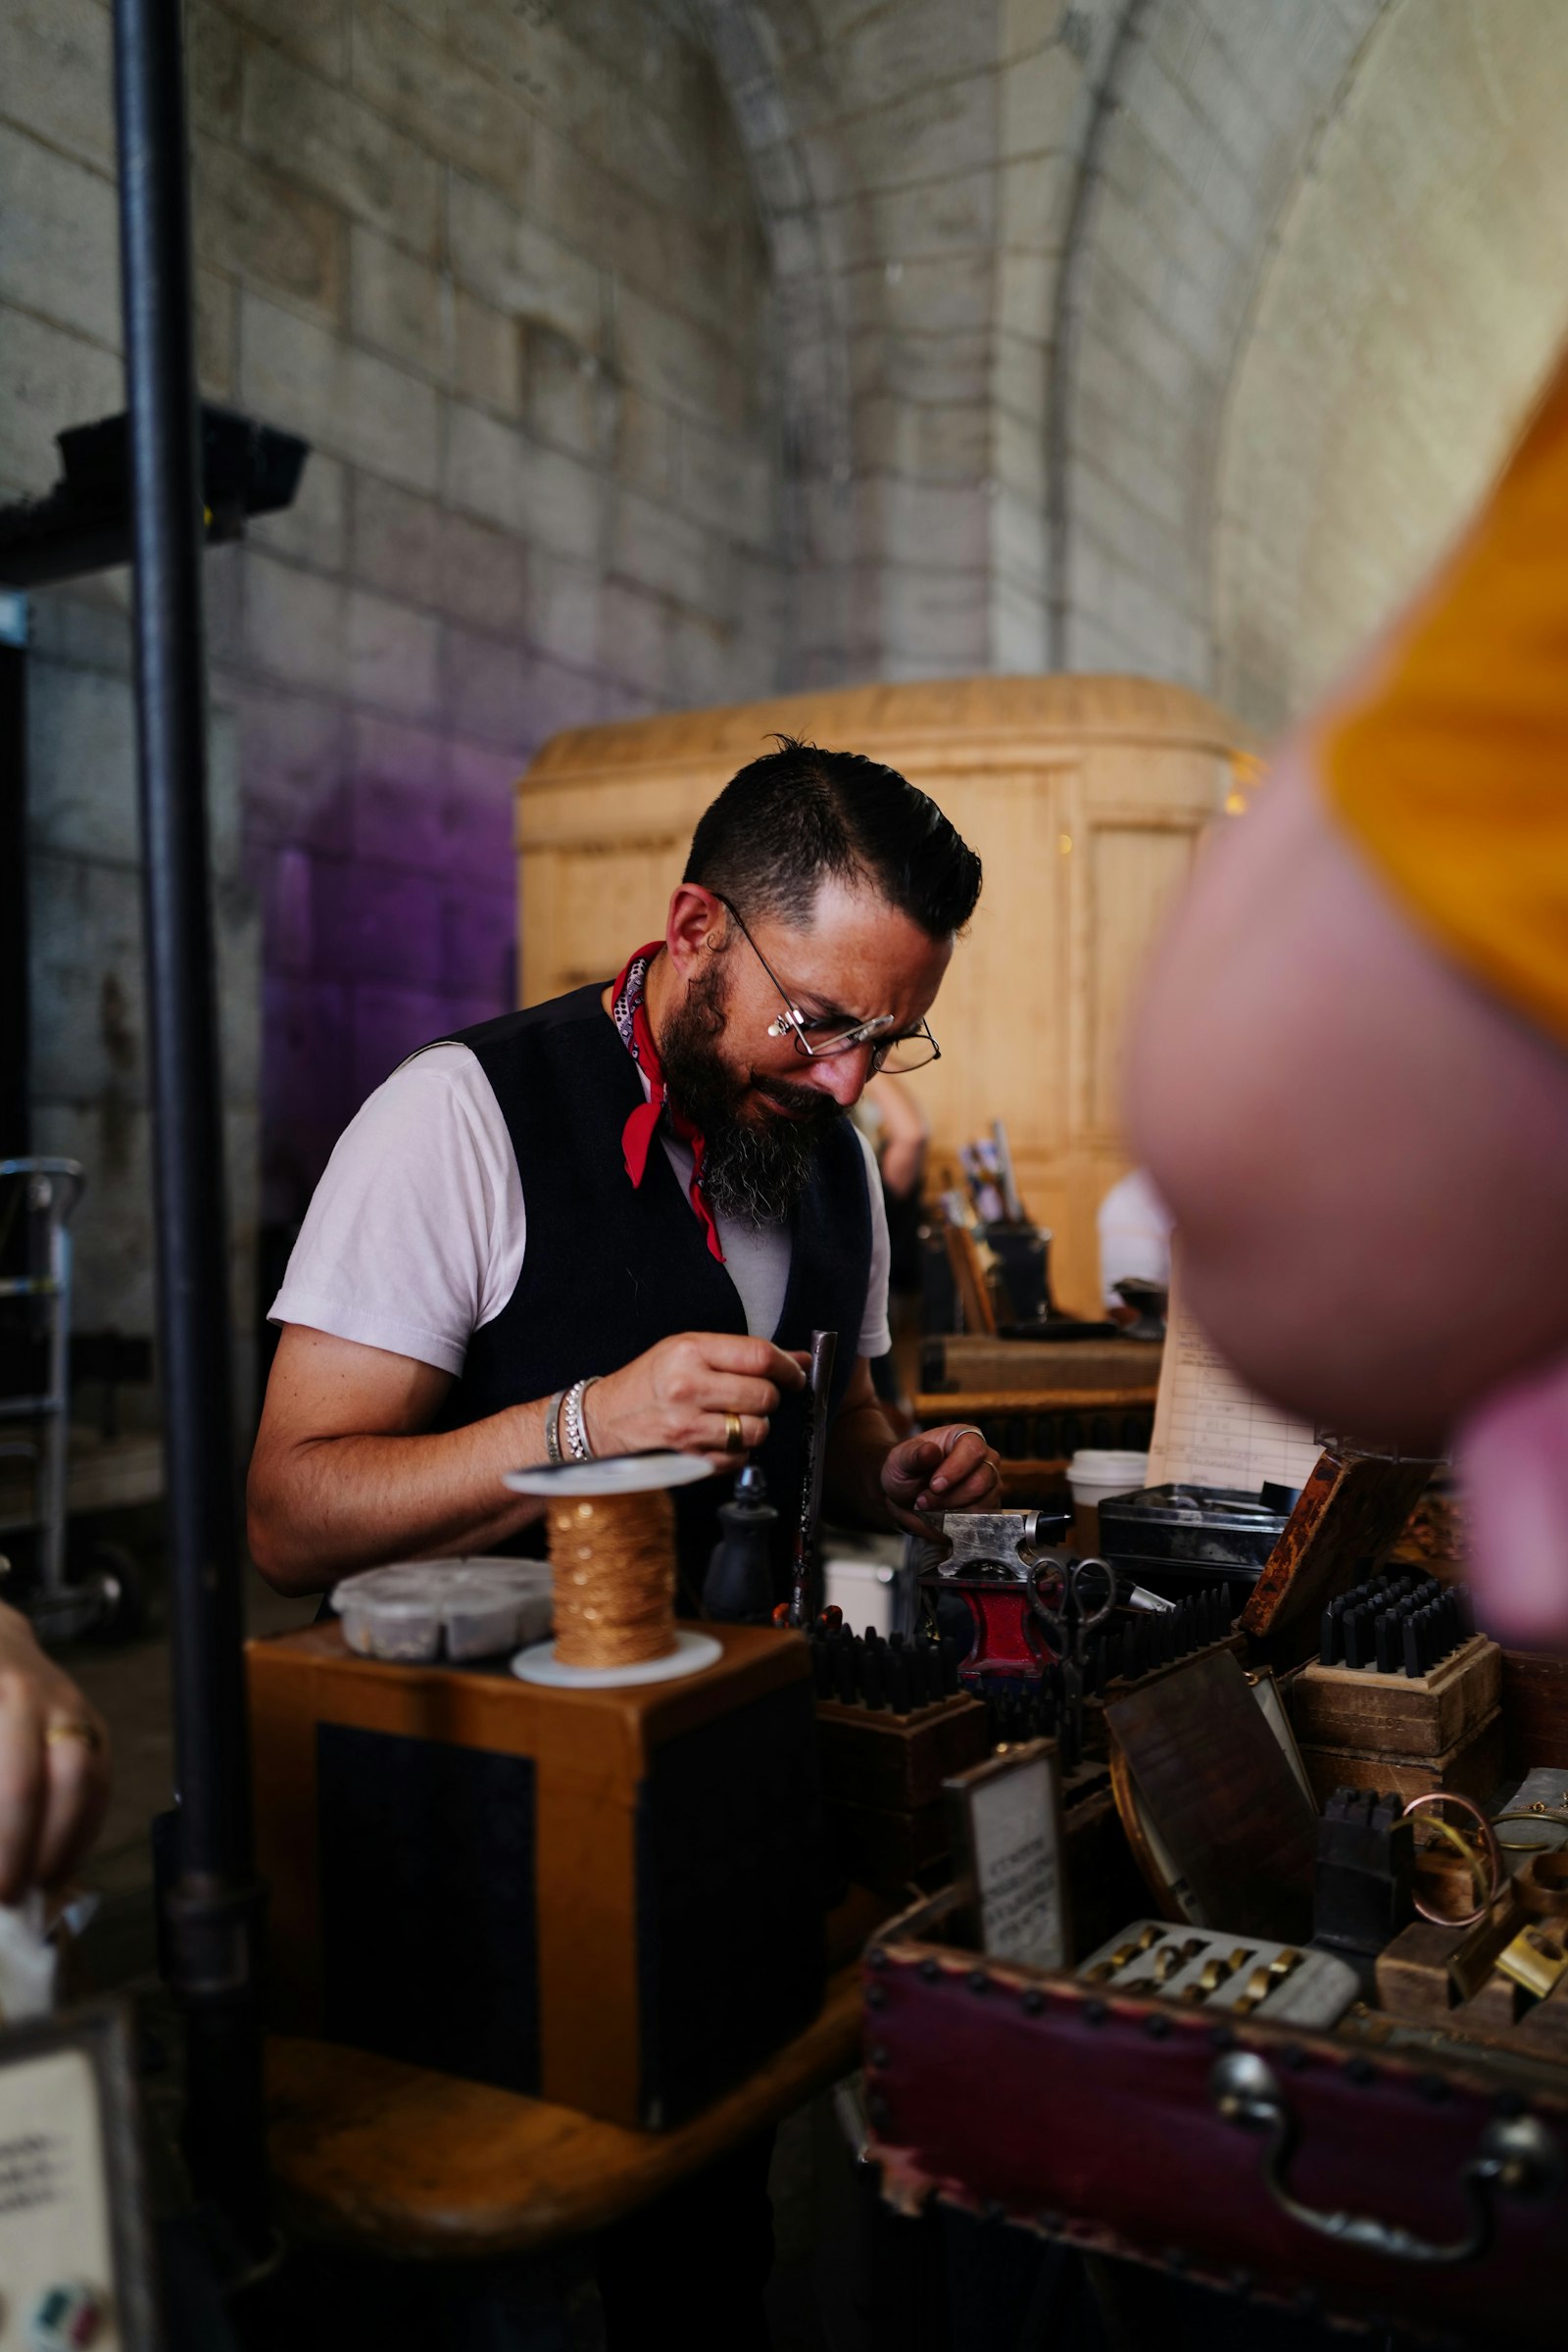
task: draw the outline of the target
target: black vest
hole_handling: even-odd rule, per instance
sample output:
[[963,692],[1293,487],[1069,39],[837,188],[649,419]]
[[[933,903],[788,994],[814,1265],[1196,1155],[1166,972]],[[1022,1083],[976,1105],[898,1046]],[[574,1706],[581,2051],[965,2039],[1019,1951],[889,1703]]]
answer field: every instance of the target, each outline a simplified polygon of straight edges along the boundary
[[[651,1150],[642,1186],[634,1189],[624,1166],[622,1131],[644,1097],[635,1063],[602,1005],[602,988],[591,984],[551,1002],[478,1025],[456,1037],[475,1054],[504,1116],[518,1169],[526,1214],[526,1245],[518,1285],[501,1313],[471,1336],[462,1376],[449,1396],[442,1426],[462,1427],[525,1400],[546,1397],[584,1376],[612,1373],[664,1338],[688,1331],[746,1334],[746,1311],[660,1145]],[[808,1348],[813,1328],[839,1334],[831,1402],[836,1413],[857,1358],[869,1283],[871,1224],[864,1152],[848,1120],[828,1128],[792,1226],[790,1275],[774,1342],[785,1350]],[[758,1457],[779,1516],[774,1578],[782,1598],[800,1482],[804,1409],[794,1394],[786,1396]],[[683,1613],[694,1613],[730,1481],[721,1475],[676,1493]]]

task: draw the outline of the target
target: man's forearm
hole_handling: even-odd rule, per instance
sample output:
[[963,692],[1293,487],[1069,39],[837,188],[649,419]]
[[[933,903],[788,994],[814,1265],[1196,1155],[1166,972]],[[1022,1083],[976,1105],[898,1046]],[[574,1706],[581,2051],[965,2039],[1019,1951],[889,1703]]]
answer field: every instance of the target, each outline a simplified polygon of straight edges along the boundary
[[882,1485],[882,1469],[896,1439],[878,1403],[869,1400],[847,1405],[833,1423],[829,1435],[824,1482],[824,1501],[829,1514],[852,1523],[884,1529],[893,1524]]
[[307,1440],[253,1463],[249,1495],[250,1544],[257,1566],[275,1588],[300,1594],[318,1591],[357,1569],[396,1559],[480,1551],[505,1540],[543,1513],[538,1500],[512,1495],[501,1484],[503,1472],[546,1457],[543,1400],[520,1405],[459,1430],[435,1434],[333,1436]]

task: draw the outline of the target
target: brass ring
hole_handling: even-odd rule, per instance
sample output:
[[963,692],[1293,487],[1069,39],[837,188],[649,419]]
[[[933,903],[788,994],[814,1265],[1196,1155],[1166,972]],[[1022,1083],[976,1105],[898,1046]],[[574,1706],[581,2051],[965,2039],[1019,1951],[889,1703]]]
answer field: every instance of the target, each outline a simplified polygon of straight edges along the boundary
[[[1482,1849],[1490,1869],[1490,1888],[1478,1908],[1462,1916],[1446,1915],[1431,1908],[1417,1897],[1413,1898],[1416,1911],[1430,1922],[1451,1928],[1471,1927],[1485,1917],[1502,1885],[1504,1873],[1496,1838],[1491,1822],[1483,1809],[1471,1799],[1454,1791],[1431,1790],[1411,1798],[1404,1807],[1402,1817],[1407,1819],[1417,1812],[1442,1804],[1455,1804],[1472,1816],[1478,1826]],[[1436,1824],[1446,1831],[1451,1825]]]
[[747,1451],[744,1436],[742,1417],[733,1411],[725,1412],[725,1434],[724,1450],[732,1455]]
[[84,1719],[62,1719],[48,1724],[45,1731],[45,1744],[78,1743],[94,1754],[102,1752],[104,1741],[96,1727]]

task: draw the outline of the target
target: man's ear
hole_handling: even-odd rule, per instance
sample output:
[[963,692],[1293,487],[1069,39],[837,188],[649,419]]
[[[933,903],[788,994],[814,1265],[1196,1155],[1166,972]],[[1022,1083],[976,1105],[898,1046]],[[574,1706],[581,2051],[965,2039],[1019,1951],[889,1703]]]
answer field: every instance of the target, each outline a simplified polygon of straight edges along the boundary
[[671,896],[666,920],[665,945],[672,966],[683,981],[689,983],[700,977],[711,955],[724,945],[728,927],[725,908],[714,893],[698,884],[681,882]]

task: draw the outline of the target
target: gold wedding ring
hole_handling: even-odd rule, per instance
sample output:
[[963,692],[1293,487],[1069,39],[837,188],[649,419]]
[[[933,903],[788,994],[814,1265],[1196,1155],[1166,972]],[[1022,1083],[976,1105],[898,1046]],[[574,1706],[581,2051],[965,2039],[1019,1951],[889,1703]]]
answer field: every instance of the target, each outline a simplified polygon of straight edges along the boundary
[[747,1451],[744,1436],[742,1417],[733,1411],[725,1412],[725,1434],[724,1450],[732,1455]]
[[69,1742],[79,1743],[93,1753],[101,1752],[104,1742],[96,1727],[84,1719],[62,1719],[48,1724],[45,1731],[45,1744]]

